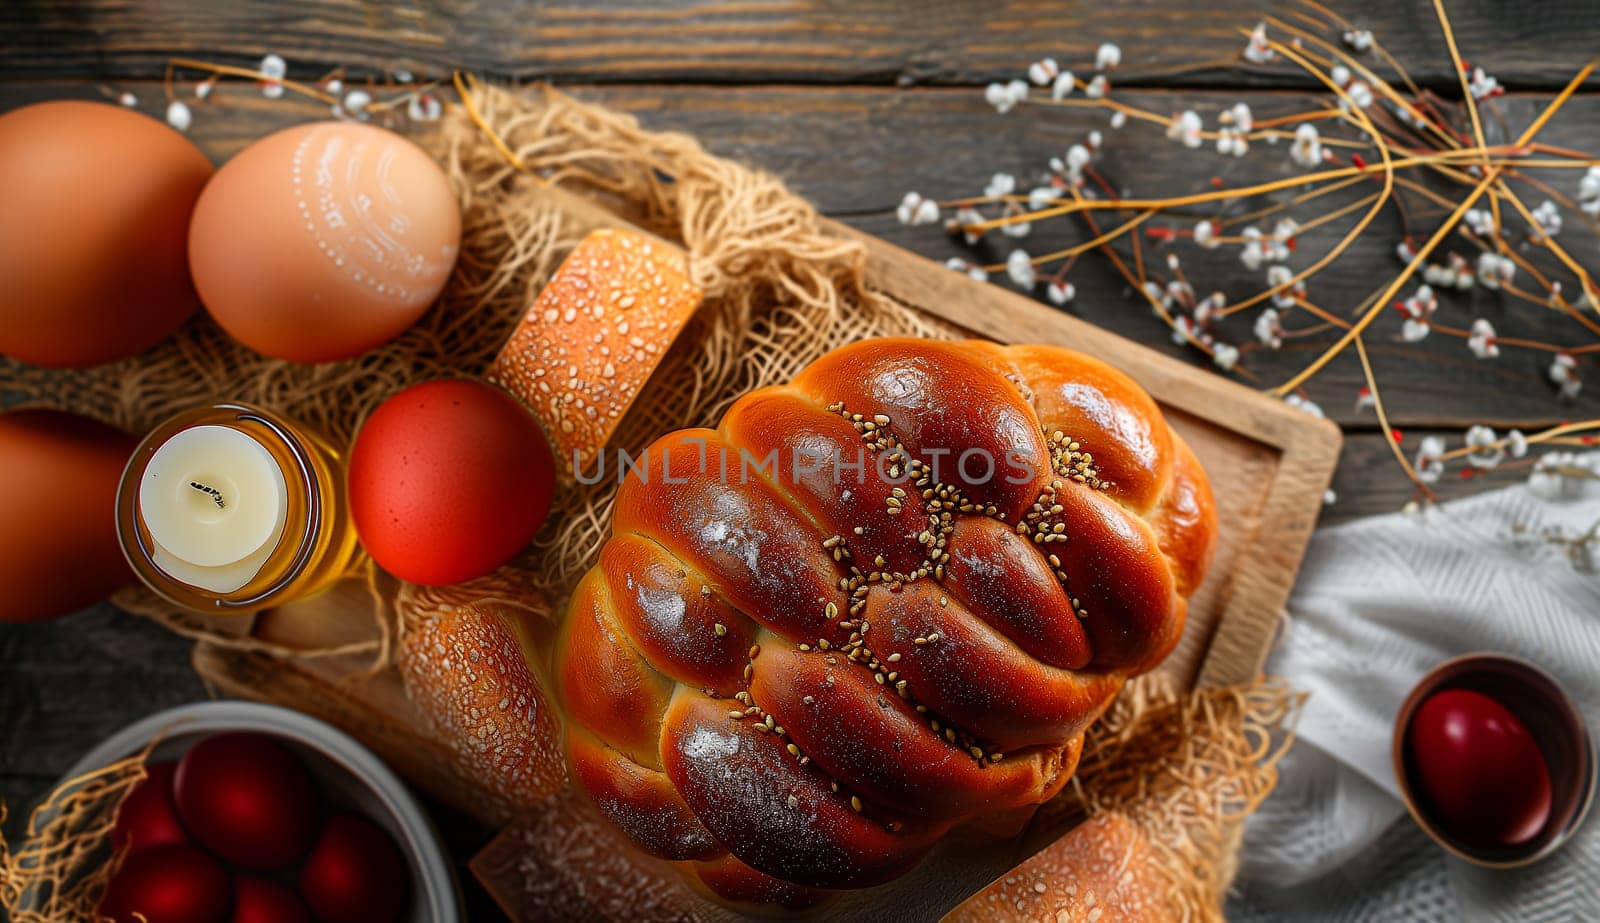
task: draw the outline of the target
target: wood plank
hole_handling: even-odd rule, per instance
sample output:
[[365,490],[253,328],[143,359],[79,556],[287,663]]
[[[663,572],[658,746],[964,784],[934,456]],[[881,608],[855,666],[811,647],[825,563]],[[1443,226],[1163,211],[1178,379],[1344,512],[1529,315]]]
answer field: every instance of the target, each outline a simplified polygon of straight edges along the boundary
[[[905,228],[893,218],[893,206],[908,188],[945,199],[971,194],[995,171],[1012,172],[1028,184],[1047,160],[1104,123],[1099,114],[1075,113],[1029,120],[996,116],[973,91],[756,88],[709,90],[702,87],[584,88],[579,95],[637,113],[650,128],[690,130],[712,150],[777,172],[826,213],[862,230],[941,262],[952,255],[1003,262],[1009,238],[970,248],[933,228]],[[1546,378],[1549,354],[1506,348],[1498,361],[1477,361],[1460,340],[1437,334],[1415,345],[1398,341],[1399,315],[1382,318],[1369,336],[1370,351],[1395,426],[1463,429],[1480,421],[1500,428],[1600,416],[1600,386],[1590,386],[1575,402],[1559,399]],[[1105,170],[1114,182],[1133,185],[1140,193],[1169,193],[1203,188],[1219,162],[1165,141],[1158,130],[1132,127],[1106,134]],[[1194,350],[1172,344],[1165,328],[1103,258],[1091,255],[1071,272],[1080,295],[1067,312],[1190,363],[1204,362]],[[194,138],[219,160],[272,128],[322,115],[321,106],[292,100],[266,101],[250,88],[235,85],[195,112]],[[1309,297],[1334,311],[1348,311],[1399,265],[1392,252],[1399,228],[1391,210],[1342,258],[1312,281]],[[1594,340],[1570,318],[1484,290],[1442,297],[1441,320],[1464,328],[1484,316],[1505,336],[1519,335],[1570,345]],[[1337,359],[1308,386],[1309,396],[1342,425],[1373,425],[1372,410],[1356,410],[1355,397],[1364,380],[1353,353]],[[1238,296],[1261,289],[1264,275],[1248,270],[1227,252],[1210,253],[1177,243],[1187,271],[1202,291],[1219,289]],[[1582,96],[1546,132],[1552,144],[1600,150],[1600,96]],[[1284,381],[1311,360],[1329,338],[1322,336],[1247,355],[1244,362],[1266,385]],[[1228,182],[1293,175],[1284,151],[1259,144],[1248,160],[1222,164]],[[94,87],[81,83],[0,84],[0,108],[62,95],[97,96]],[[1128,98],[1162,112],[1191,105],[1210,116],[1239,94],[1138,93]],[[1083,231],[1070,222],[1052,222],[1019,243],[1035,253],[1084,240]],[[1292,265],[1300,266],[1332,244],[1347,225],[1336,223],[1305,235]],[[1258,117],[1305,108],[1309,98],[1293,92],[1252,95]],[[1548,101],[1546,97],[1520,96],[1503,100],[1499,108],[1510,126],[1522,126]],[[1562,238],[1579,258],[1595,249],[1593,234],[1571,214]],[[1250,342],[1254,311],[1233,319],[1224,329],[1234,342]],[[160,110],[159,89],[134,84],[147,110]],[[1574,194],[1578,176],[1557,173],[1551,180]],[[1465,255],[1475,251],[1464,242],[1447,244]],[[1489,132],[1503,133],[1491,118]]]
[[[1086,70],[1100,41],[1118,41],[1126,53],[1119,80],[1128,85],[1313,85],[1284,66],[1240,68],[1241,35],[1269,12],[1287,16],[1294,5],[1254,0],[1209,5],[1167,0],[1112,4],[1081,0],[1014,0],[977,4],[956,1],[836,3],[831,0],[753,0],[725,5],[696,0],[547,0],[538,4],[441,2],[382,4],[353,0],[184,0],[144,4],[102,0],[68,4],[27,0],[0,5],[0,77],[86,76],[104,79],[159,76],[170,56],[200,54],[246,65],[273,51],[291,60],[294,75],[314,77],[338,65],[370,71],[398,68],[437,75],[460,65],[507,78],[595,82],[679,81],[910,84],[977,84],[1014,77],[1034,59],[1053,54],[1068,67]],[[1463,54],[1514,87],[1557,88],[1593,54],[1592,5],[1584,0],[1553,0],[1511,8],[1495,0],[1455,0],[1449,6]],[[1335,4],[1355,25],[1371,29],[1421,81],[1456,91],[1455,79],[1431,7],[1361,0]]]
[[42,623],[21,625],[0,623],[0,756],[0,800],[24,814],[28,804],[96,742],[149,713],[206,697],[204,685],[188,666],[190,642],[145,619],[124,613],[105,603],[67,617]]
[[[1296,175],[1284,149],[1260,145],[1242,162],[1191,152],[1164,139],[1158,129],[1109,130],[1098,113],[1075,112],[1025,120],[997,116],[973,95],[957,91],[839,91],[827,93],[767,88],[700,94],[674,88],[585,90],[583,94],[638,114],[648,127],[690,130],[714,151],[772,169],[828,213],[859,229],[938,261],[955,256],[991,263],[1002,263],[1012,245],[1045,253],[1089,238],[1073,221],[1040,224],[1022,242],[996,236],[973,249],[933,228],[903,228],[892,215],[893,206],[907,189],[946,200],[977,193],[993,172],[1011,172],[1025,189],[1039,177],[1046,161],[1097,128],[1105,132],[1104,170],[1112,183],[1144,195],[1172,195],[1208,188],[1212,175],[1240,184]],[[1546,378],[1549,354],[1508,348],[1492,363],[1474,359],[1462,340],[1436,335],[1414,345],[1399,341],[1400,317],[1382,318],[1367,337],[1378,380],[1388,385],[1388,408],[1398,426],[1508,424],[1600,416],[1600,388],[1572,402],[1559,399]],[[1068,312],[1171,355],[1203,362],[1194,350],[1171,343],[1166,329],[1106,261],[1096,255],[1082,259],[1070,276],[1079,292]],[[1402,267],[1393,252],[1401,229],[1392,209],[1309,287],[1309,298],[1335,312],[1346,313]],[[1440,320],[1464,328],[1484,316],[1505,336],[1522,335],[1568,346],[1593,341],[1591,333],[1557,313],[1478,289],[1464,295],[1442,294]],[[1182,243],[1145,248],[1152,263],[1177,252],[1199,291],[1221,290],[1237,298],[1264,288],[1264,271],[1251,272],[1228,251],[1206,252]],[[1309,396],[1339,423],[1373,423],[1372,411],[1355,409],[1355,396],[1365,381],[1353,352],[1336,360],[1308,386]],[[1546,131],[1550,143],[1587,150],[1600,147],[1600,96],[1576,99]],[[1246,355],[1245,362],[1266,385],[1285,381],[1332,341],[1321,336]],[[1238,94],[1140,93],[1127,98],[1159,112],[1193,107],[1209,120]],[[1336,222],[1302,236],[1291,266],[1303,267],[1345,234],[1350,222]],[[1311,98],[1274,92],[1249,97],[1258,117],[1305,110]],[[1549,100],[1515,96],[1499,107],[1509,125],[1519,129]],[[1579,256],[1596,251],[1594,231],[1569,214],[1562,240]],[[1255,311],[1246,311],[1224,326],[1228,340],[1249,344]],[[1577,175],[1546,171],[1569,196],[1576,191]],[[1446,247],[1472,259],[1476,248],[1452,241]],[[1285,320],[1291,326],[1310,325],[1304,316]],[[1491,118],[1488,131],[1503,136],[1501,125]],[[1351,200],[1373,191],[1351,189]]]

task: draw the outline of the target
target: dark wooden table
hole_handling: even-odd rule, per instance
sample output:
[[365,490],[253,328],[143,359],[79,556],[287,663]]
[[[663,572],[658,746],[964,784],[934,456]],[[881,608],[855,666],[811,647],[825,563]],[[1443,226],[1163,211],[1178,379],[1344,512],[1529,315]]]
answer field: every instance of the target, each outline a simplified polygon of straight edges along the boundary
[[[164,108],[160,78],[174,55],[252,66],[267,52],[287,58],[293,78],[315,79],[340,66],[357,77],[403,70],[428,78],[462,67],[505,82],[549,79],[584,97],[637,113],[648,127],[688,130],[714,151],[776,171],[827,214],[940,260],[971,252],[933,229],[901,227],[892,210],[907,189],[943,199],[972,194],[997,170],[1028,177],[1105,118],[1089,111],[999,116],[983,101],[982,84],[1014,76],[1046,54],[1084,71],[1101,41],[1116,41],[1125,54],[1115,82],[1132,100],[1161,112],[1194,108],[1208,117],[1242,99],[1260,113],[1301,105],[1315,85],[1281,67],[1244,67],[1239,30],[1280,5],[1266,2],[1031,0],[973,3],[944,0],[765,0],[723,5],[682,0],[537,0],[531,3],[422,0],[400,3],[171,0],[160,3],[10,1],[0,5],[0,111],[44,99],[133,92],[147,112]],[[0,628],[0,799],[21,809],[68,764],[107,733],[148,712],[206,696],[188,666],[186,642],[104,606],[46,625]],[[1471,423],[1530,428],[1600,412],[1600,380],[1574,401],[1558,401],[1544,379],[1547,356],[1513,353],[1492,364],[1475,361],[1459,341],[1437,336],[1413,345],[1380,333],[1369,341],[1394,421],[1411,447],[1426,432],[1459,437]],[[1463,54],[1514,91],[1498,105],[1515,131],[1595,53],[1595,7],[1587,0],[1513,4],[1495,0],[1449,2]],[[1360,368],[1346,356],[1313,382],[1308,392],[1347,432],[1347,445],[1325,523],[1397,509],[1412,491],[1388,455],[1372,413],[1355,407]],[[1376,33],[1424,87],[1454,99],[1460,92],[1430,4],[1352,0],[1339,6],[1341,14]],[[1116,179],[1145,193],[1193,188],[1196,170],[1249,170],[1185,151],[1150,129],[1107,133],[1106,162],[1116,164]],[[1068,310],[1157,348],[1185,354],[1103,260],[1088,258],[1071,275],[1080,295]],[[218,160],[273,126],[317,116],[302,104],[266,101],[246,87],[230,96],[228,107],[197,111],[192,135]],[[1395,265],[1392,226],[1357,246],[1314,283],[1318,303],[1346,310]],[[1502,332],[1575,343],[1572,322],[1479,292],[1451,320],[1489,317]],[[1592,80],[1545,135],[1553,142],[1590,151],[1600,144],[1600,80]],[[1251,366],[1268,385],[1288,378],[1315,354],[1308,345],[1250,357]],[[1233,261],[1221,261],[1204,286],[1254,292],[1261,283]],[[1501,479],[1450,480],[1440,488],[1449,497],[1497,485]],[[479,831],[449,822],[450,837],[463,856],[475,846]]]

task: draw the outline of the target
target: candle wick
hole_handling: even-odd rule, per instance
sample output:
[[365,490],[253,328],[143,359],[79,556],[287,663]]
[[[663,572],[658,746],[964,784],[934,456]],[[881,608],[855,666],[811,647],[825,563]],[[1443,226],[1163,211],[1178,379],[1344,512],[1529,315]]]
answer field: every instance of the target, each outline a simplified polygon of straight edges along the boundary
[[211,496],[219,509],[225,509],[226,505],[223,497],[221,493],[218,489],[193,481],[188,484],[192,488],[207,494]]

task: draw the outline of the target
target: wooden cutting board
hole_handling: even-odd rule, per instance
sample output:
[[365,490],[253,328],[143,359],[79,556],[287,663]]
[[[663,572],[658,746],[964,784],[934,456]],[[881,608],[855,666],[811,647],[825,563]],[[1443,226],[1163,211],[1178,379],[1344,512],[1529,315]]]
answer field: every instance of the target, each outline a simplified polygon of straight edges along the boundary
[[[862,241],[869,255],[868,278],[872,287],[956,329],[1001,343],[1054,343],[1090,353],[1127,372],[1152,394],[1210,474],[1222,527],[1214,565],[1191,602],[1186,632],[1174,654],[1159,668],[1185,688],[1249,682],[1262,668],[1339,454],[1341,435],[1336,426],[1222,377],[1131,342],[997,286],[980,283],[874,238],[834,223],[836,233]],[[543,915],[560,906],[562,915],[643,923],[656,915],[680,919],[726,920],[727,914],[689,890],[665,864],[638,857],[576,797],[565,793],[501,835],[473,864],[481,880],[514,919],[526,919],[530,887],[537,889]],[[360,738],[420,787],[487,820],[475,781],[452,771],[440,745],[426,737],[393,669],[369,675],[360,659],[286,660],[203,642],[195,649],[195,668],[221,694],[281,703],[323,718]],[[1016,839],[941,849],[903,880],[829,906],[830,918],[873,915],[873,905],[950,907],[1026,857]],[[353,584],[257,620],[256,633],[287,645],[326,645],[360,639],[370,620],[349,617],[351,608],[372,605],[365,584]],[[576,232],[627,223],[591,201],[556,190],[547,190]]]

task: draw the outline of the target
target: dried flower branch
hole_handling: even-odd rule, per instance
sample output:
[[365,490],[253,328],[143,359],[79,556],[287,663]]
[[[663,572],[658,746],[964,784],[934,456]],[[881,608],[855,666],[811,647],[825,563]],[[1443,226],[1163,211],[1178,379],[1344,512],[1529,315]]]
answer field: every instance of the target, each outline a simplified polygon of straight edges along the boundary
[[[1046,299],[1058,305],[1070,301],[1069,271],[1084,254],[1102,254],[1171,331],[1176,343],[1193,346],[1222,371],[1255,381],[1246,357],[1257,350],[1281,350],[1285,341],[1334,334],[1311,362],[1268,392],[1320,415],[1301,387],[1353,346],[1366,380],[1356,406],[1371,408],[1417,498],[1427,503],[1447,463],[1456,462],[1464,478],[1485,472],[1541,443],[1589,445],[1600,423],[1592,419],[1499,438],[1487,426],[1472,426],[1454,451],[1432,436],[1409,457],[1389,419],[1366,345],[1391,308],[1399,318],[1395,339],[1415,343],[1434,333],[1462,340],[1471,357],[1492,362],[1506,350],[1531,350],[1552,356],[1546,374],[1556,401],[1579,394],[1586,357],[1600,351],[1600,340],[1573,346],[1503,333],[1482,316],[1454,324],[1435,319],[1442,305],[1479,286],[1508,300],[1555,311],[1589,335],[1600,337],[1600,295],[1590,273],[1559,241],[1568,215],[1600,228],[1600,157],[1540,142],[1537,137],[1595,69],[1583,67],[1510,144],[1488,144],[1488,120],[1511,136],[1496,102],[1505,92],[1493,76],[1464,62],[1442,0],[1432,2],[1463,96],[1452,105],[1421,89],[1378,38],[1313,0],[1300,0],[1299,7],[1240,31],[1243,60],[1252,66],[1293,67],[1327,93],[1306,110],[1261,118],[1242,102],[1223,109],[1212,127],[1193,109],[1168,114],[1145,109],[1116,92],[1111,75],[1123,59],[1120,47],[1103,44],[1090,67],[1076,73],[1050,58],[1032,64],[1025,79],[991,84],[984,96],[1001,114],[1032,107],[1108,112],[1111,131],[1137,121],[1161,129],[1169,141],[1200,154],[1207,146],[1230,161],[1276,148],[1299,172],[1293,176],[1234,186],[1214,176],[1209,189],[1165,197],[1130,196],[1105,179],[1101,130],[1090,130],[1025,193],[1008,174],[997,174],[982,195],[940,202],[909,192],[899,211],[906,224],[932,224],[949,212],[946,228],[975,245],[994,232],[1021,239],[1042,222],[1072,218],[1084,226],[1083,242],[1041,253],[1010,245],[1005,262],[985,265],[957,259],[950,264],[983,279],[1000,274],[1030,293],[1043,283]],[[1312,300],[1321,274],[1346,254],[1386,210],[1396,214],[1403,234],[1393,248],[1402,267],[1344,316]],[[1235,298],[1218,291],[1201,298],[1183,269],[1183,254],[1189,245],[1205,253],[1231,250],[1248,270],[1265,274],[1263,287]],[[1335,242],[1300,265],[1306,234],[1324,227],[1341,229]],[[1252,342],[1230,342],[1225,320],[1250,311]],[[1553,171],[1581,172],[1575,197],[1539,176]],[[1331,196],[1364,185],[1375,190],[1330,208]],[[1361,61],[1371,55],[1397,75],[1389,80]],[[1146,261],[1144,244],[1165,250],[1162,259]],[[1105,230],[1095,216],[1109,211],[1116,222]],[[1302,311],[1317,322],[1298,326],[1290,319]],[[1523,197],[1529,188],[1541,197],[1532,208]]]
[[[442,82],[417,82],[411,73],[398,71],[353,85],[341,67],[310,83],[287,78],[288,63],[279,55],[267,54],[254,69],[179,57],[170,59],[164,72],[163,91],[167,104],[165,115],[168,124],[184,133],[192,126],[195,105],[207,103],[219,81],[229,77],[254,82],[266,99],[280,99],[286,91],[326,104],[334,118],[362,121],[378,118],[392,120],[403,117],[411,122],[432,122],[441,117],[445,103],[439,92]],[[179,78],[194,71],[208,75],[194,84],[187,95],[179,91]],[[127,92],[117,96],[124,105],[137,106],[137,98]]]

